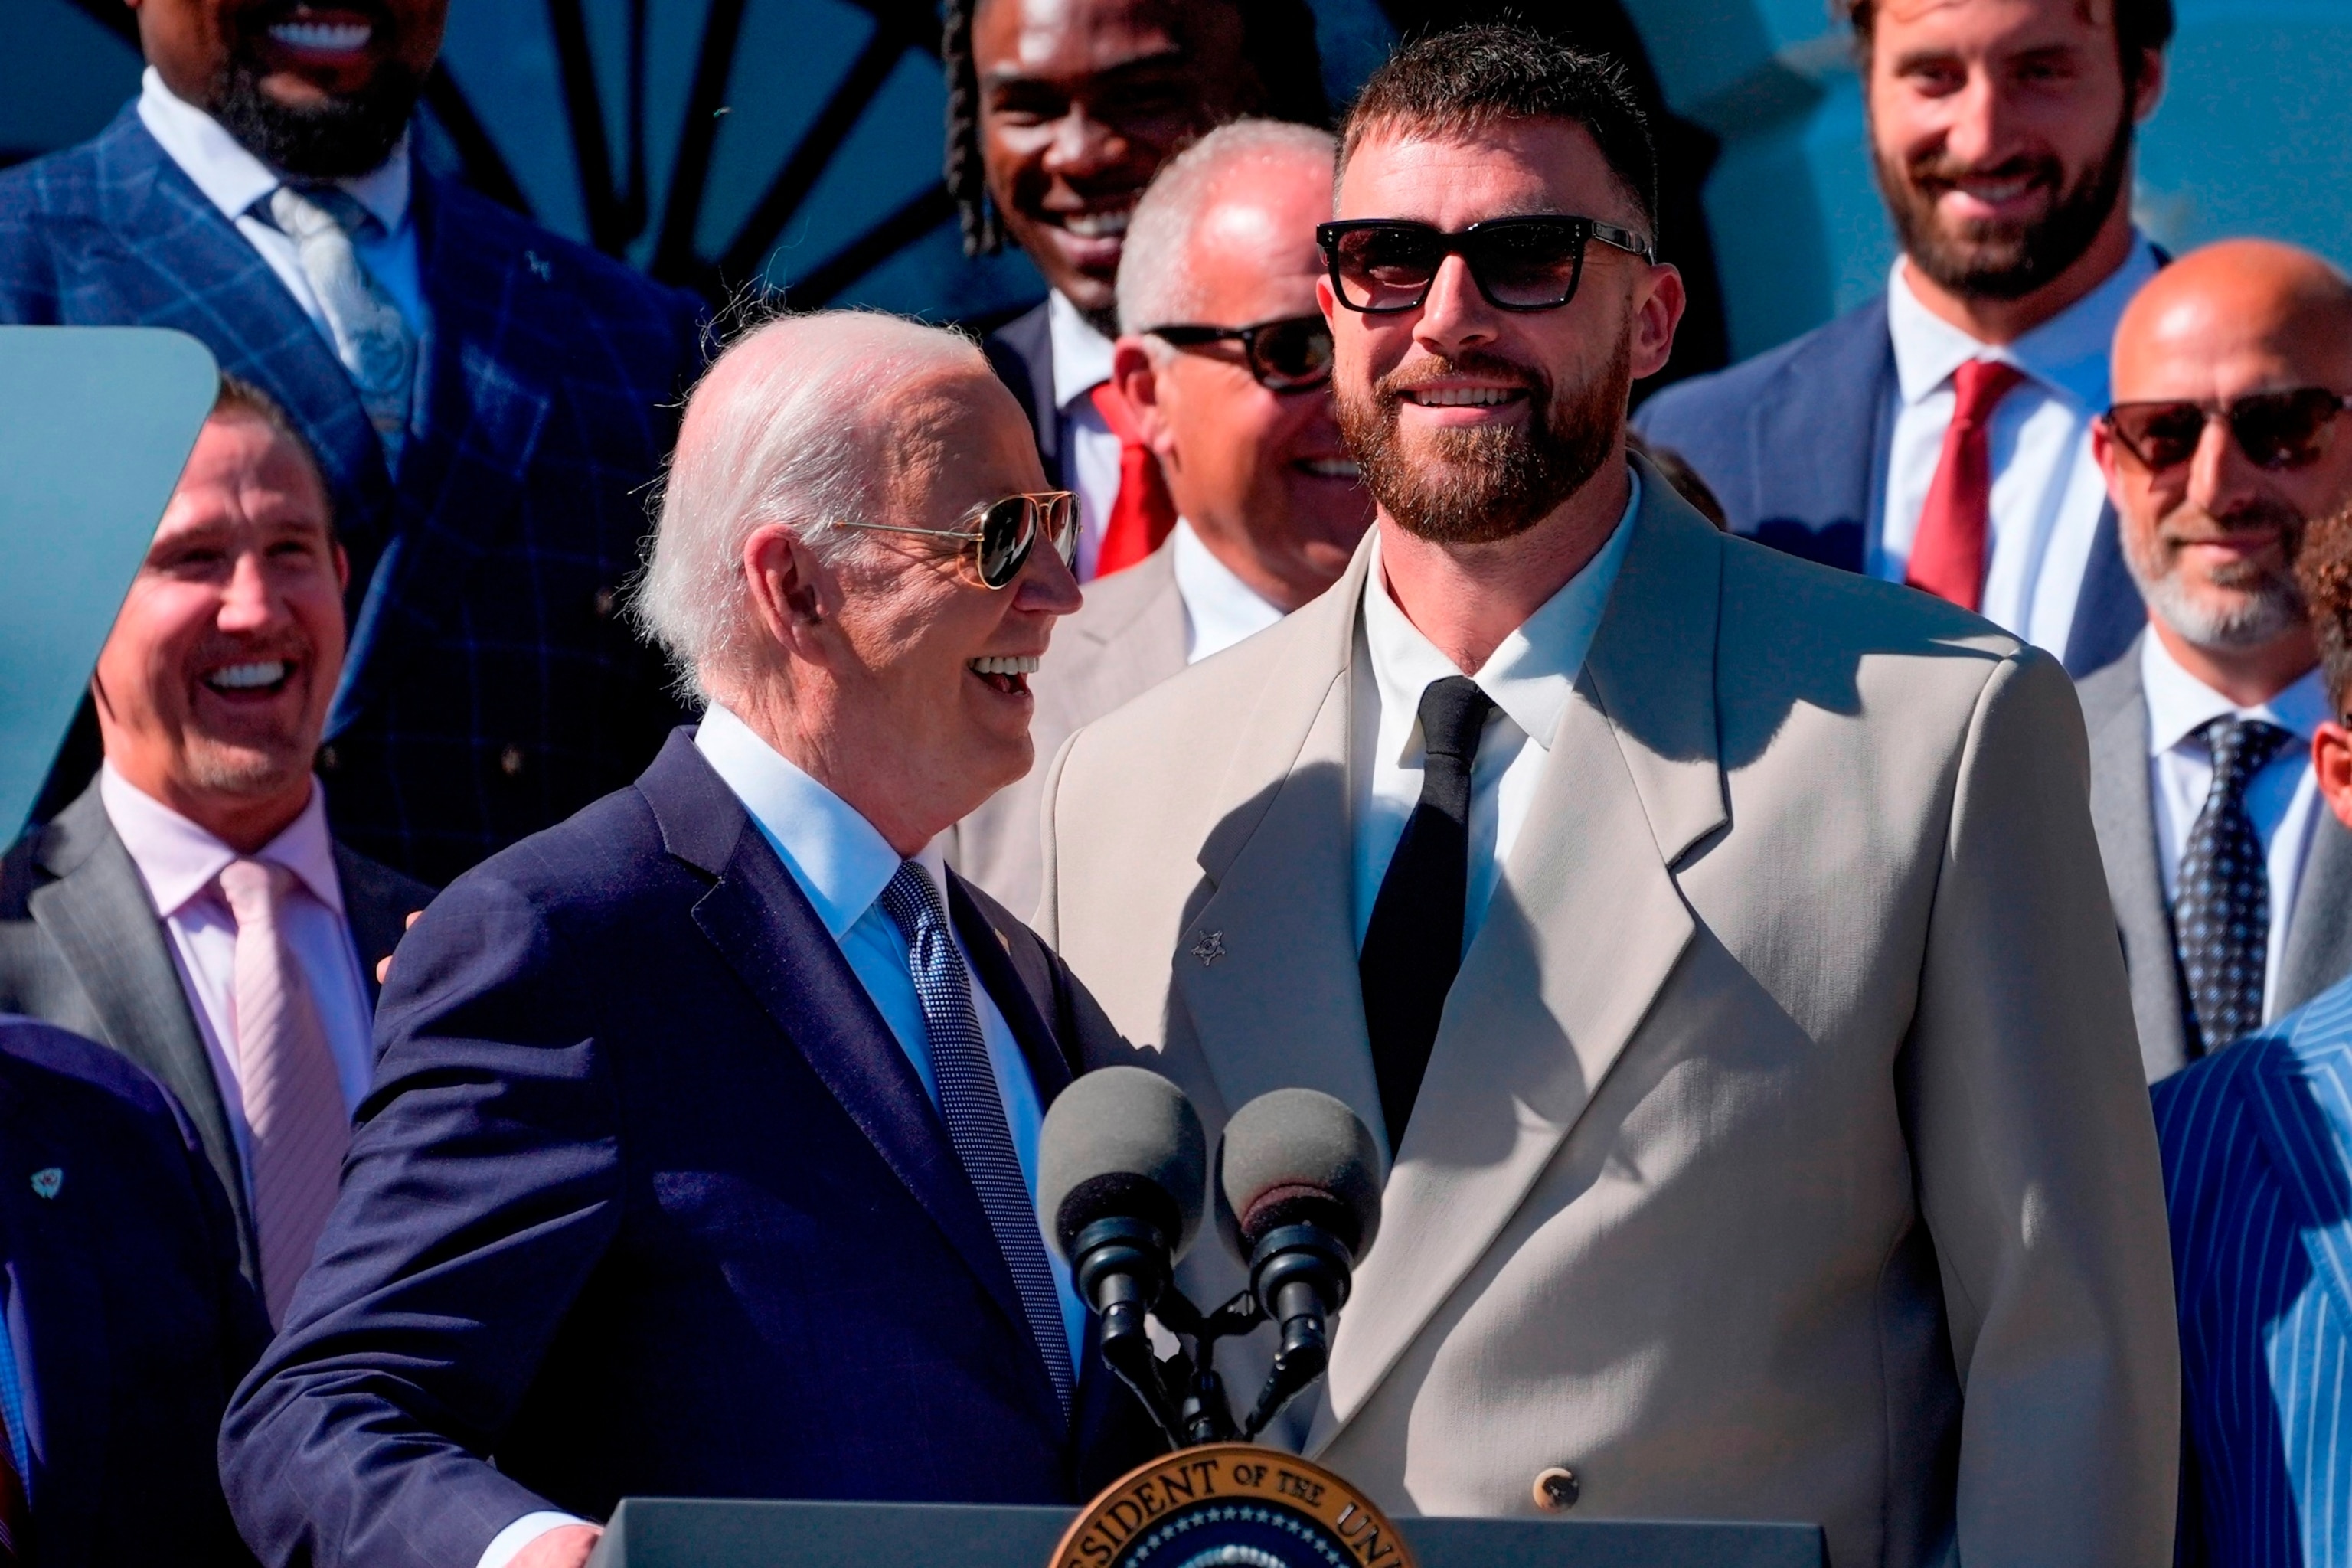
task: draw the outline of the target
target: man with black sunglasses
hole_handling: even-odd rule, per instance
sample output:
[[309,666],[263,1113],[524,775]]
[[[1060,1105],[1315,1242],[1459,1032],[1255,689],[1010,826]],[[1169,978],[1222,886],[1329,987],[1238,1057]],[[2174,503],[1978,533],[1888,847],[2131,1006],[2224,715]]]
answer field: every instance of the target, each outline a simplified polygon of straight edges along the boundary
[[[2176,1493],[2178,1366],[2156,1149],[2084,790],[2079,708],[2055,660],[1936,598],[1797,560],[1717,531],[1624,447],[1630,385],[1666,363],[1683,303],[1678,275],[1654,261],[1655,162],[1619,69],[1511,28],[1478,27],[1409,44],[1371,77],[1345,122],[1321,301],[1334,338],[1333,395],[1379,516],[1339,584],[1282,622],[1078,732],[1045,784],[1045,891],[1036,921],[1132,1043],[1186,1087],[1213,1136],[1231,1107],[1268,1088],[1303,1083],[1349,1101],[1388,1157],[1380,1240],[1358,1270],[1318,1403],[1286,1434],[1394,1510],[1432,1514],[1763,1517],[1820,1521],[1837,1563],[2052,1563],[2137,1568],[2168,1561]],[[1184,1265],[1193,1300],[1221,1300],[1238,1270],[1200,1250]],[[1245,1387],[1271,1351],[1269,1331],[1219,1356],[1223,1376]]]
[[1122,328],[1113,360],[1114,379],[1164,476],[1177,520],[1170,538],[1137,566],[1087,585],[1085,605],[1062,626],[1031,683],[1038,703],[1032,727],[1039,764],[958,826],[950,855],[959,869],[1013,910],[1034,910],[1039,890],[1038,801],[1047,764],[1066,736],[1186,668],[1275,623],[1337,581],[1371,518],[1371,505],[1334,419],[1328,391],[1332,342],[1314,291],[1321,268],[1313,227],[1329,210],[1335,141],[1326,131],[1251,119],[1219,128],[1168,163],[1137,205],[1118,285]]
[[1812,560],[1909,584],[1970,609],[2057,657],[2078,678],[2118,658],[2144,622],[2090,447],[2090,423],[2107,404],[2106,351],[2123,306],[2164,259],[2130,220],[2135,130],[2159,100],[2174,0],[1834,0],[1852,25],[1876,179],[1901,249],[1883,293],[1828,324],[1723,372],[1664,389],[1640,411],[1642,434],[1685,455],[1721,500],[1734,531]]
[[2145,1072],[2152,1082],[2294,1009],[2352,972],[2352,836],[2322,806],[2311,761],[2312,739],[2330,715],[2295,562],[2307,526],[2352,502],[2352,424],[2343,405],[2352,384],[2352,285],[2320,258],[2282,244],[2236,240],[2191,253],[2155,277],[2125,310],[2113,350],[2114,404],[2094,426],[2093,446],[2120,520],[2123,551],[2147,605],[2147,627],[2130,654],[2080,682],[2092,750],[2092,806],[2130,975]]

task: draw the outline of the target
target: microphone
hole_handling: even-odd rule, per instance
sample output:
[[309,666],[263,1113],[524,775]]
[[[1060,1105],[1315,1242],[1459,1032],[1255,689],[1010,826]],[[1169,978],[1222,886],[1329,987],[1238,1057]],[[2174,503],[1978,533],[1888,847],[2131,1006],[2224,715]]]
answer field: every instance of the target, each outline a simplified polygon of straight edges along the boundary
[[1145,1314],[1171,1296],[1172,1269],[1197,1237],[1207,1203],[1207,1147],[1202,1122],[1188,1099],[1172,1082],[1140,1068],[1110,1066],[1078,1077],[1057,1097],[1043,1121],[1038,1155],[1037,1198],[1040,1220],[1061,1257],[1071,1266],[1078,1294],[1101,1319],[1100,1345],[1104,1360],[1139,1396],[1176,1447],[1181,1421],[1170,1405],[1145,1323]]
[[1378,1151],[1368,1130],[1343,1101],[1317,1090],[1293,1088],[1272,1091],[1246,1103],[1229,1120],[1218,1151],[1218,1221],[1225,1238],[1250,1269],[1250,1289],[1261,1310],[1279,1326],[1280,1341],[1271,1373],[1243,1432],[1254,1437],[1287,1403],[1326,1371],[1329,1356],[1329,1317],[1346,1304],[1356,1262],[1368,1253],[1380,1228],[1381,1176]]

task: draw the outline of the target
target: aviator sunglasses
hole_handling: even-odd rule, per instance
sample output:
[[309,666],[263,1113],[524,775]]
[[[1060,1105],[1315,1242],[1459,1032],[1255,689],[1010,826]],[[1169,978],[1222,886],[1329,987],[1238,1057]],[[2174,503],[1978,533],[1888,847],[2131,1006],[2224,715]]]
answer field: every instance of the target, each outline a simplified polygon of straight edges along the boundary
[[1420,308],[1446,257],[1461,255],[1481,295],[1497,310],[1536,312],[1565,307],[1578,291],[1588,241],[1595,240],[1653,262],[1652,243],[1633,231],[1582,216],[1546,215],[1488,219],[1452,233],[1412,220],[1376,218],[1326,222],[1316,230],[1334,290],[1344,308],[1366,314],[1395,313]]
[[1154,336],[1181,350],[1236,340],[1242,344],[1249,373],[1259,384],[1276,394],[1307,390],[1328,384],[1333,362],[1333,342],[1328,324],[1319,314],[1274,320],[1239,328],[1183,324],[1150,329],[1145,335]]
[[2320,457],[2332,424],[2352,399],[2321,386],[2248,395],[2223,406],[2188,401],[2132,402],[2116,405],[2101,416],[2111,437],[2146,469],[2155,472],[2172,468],[2191,460],[2209,421],[2224,421],[2246,458],[2263,469],[2283,470],[2304,467]]
[[960,529],[940,530],[842,521],[840,527],[957,541],[960,562],[982,586],[992,590],[1006,587],[1016,578],[1026,563],[1042,531],[1066,568],[1075,564],[1079,530],[1075,493],[1067,489],[1013,495],[973,508]]

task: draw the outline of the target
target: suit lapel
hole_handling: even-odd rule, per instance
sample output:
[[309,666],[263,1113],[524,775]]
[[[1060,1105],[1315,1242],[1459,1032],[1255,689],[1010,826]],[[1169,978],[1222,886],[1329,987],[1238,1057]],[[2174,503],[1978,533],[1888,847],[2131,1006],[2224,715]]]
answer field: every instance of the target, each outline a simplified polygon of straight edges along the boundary
[[378,1002],[381,989],[375,973],[378,963],[391,954],[405,931],[408,915],[422,910],[432,896],[430,889],[415,884],[336,842],[331,847],[345,905],[345,917],[361,965],[362,981],[371,1013]]
[[2083,700],[2092,756],[2091,809],[2127,963],[2144,1063],[2149,1081],[2176,1070],[2189,1060],[2187,1034],[2171,923],[2160,877],[2149,777],[2147,710],[2136,657],[2094,677],[2078,689]]
[[156,143],[131,107],[101,136],[101,237],[78,258],[78,268],[100,282],[126,323],[173,327],[191,332],[213,349],[223,368],[262,387],[288,412],[319,457],[336,499],[338,528],[359,564],[390,502],[390,477],[363,407],[332,349],[263,258]]
[[482,247],[439,221],[437,183],[419,176],[416,208],[424,289],[432,312],[421,419],[406,443],[389,533],[373,563],[353,562],[354,584],[365,583],[353,615],[349,650],[327,728],[331,737],[346,729],[381,689],[405,649],[439,629],[475,560],[501,542],[496,528],[515,520],[522,488],[554,397],[523,373],[508,342],[517,290],[549,287],[517,257]]
[[[2239,1077],[2254,1106],[2255,1121],[2313,1266],[2347,1329],[2352,1329],[2352,1185],[2345,1173],[2352,1167],[2352,1040],[2258,1037],[2231,1048],[2262,1053]],[[2331,1014],[2322,1028],[2341,1030],[2340,1015]]]
[[[73,1181],[77,1165],[67,1151],[53,1143],[14,1087],[0,1083],[0,1234],[5,1234],[8,1332],[20,1368],[26,1370],[26,1441],[33,1457],[31,1489],[38,1511],[45,1563],[75,1561],[68,1552],[95,1534],[100,1503],[107,1491],[105,1424],[110,1374],[102,1302],[89,1237],[78,1222],[89,1186]],[[31,1173],[51,1165],[65,1171],[66,1180],[50,1199],[34,1195]]]
[[1880,436],[1883,408],[1895,383],[1895,370],[1884,296],[1826,326],[1806,351],[1781,367],[1769,394],[1756,400],[1749,416],[1749,472],[1755,476],[1753,537],[1783,552],[1856,573],[1866,569],[1870,516],[1885,458]]
[[1721,542],[1709,525],[1673,500],[1665,482],[1646,467],[1635,533],[1585,667],[1552,742],[1524,825],[1450,995],[1404,1145],[1384,1191],[1382,1233],[1361,1269],[1328,1379],[1329,1394],[1308,1446],[1319,1451],[1365,1403],[1412,1340],[1486,1253],[1577,1121],[1686,949],[1696,928],[1668,867],[1728,820],[1717,749],[1714,670]]
[[2147,626],[2146,604],[2125,562],[2120,542],[2118,516],[2112,503],[2104,505],[2064,652],[2063,666],[2070,675],[2079,679],[2105,667],[2127,651]]
[[211,1059],[168,945],[169,939],[135,866],[106,816],[95,782],[48,829],[37,857],[42,872],[58,879],[34,889],[27,902],[35,921],[53,942],[93,1005],[108,1043],[161,1081],[176,1097],[195,1125],[210,1163],[236,1215],[241,1255],[253,1263],[252,1223],[235,1142]]
[[[1024,1344],[1032,1343],[1025,1313],[971,1182],[914,1068],[804,895],[739,803],[679,731],[638,784],[661,824],[668,851],[718,879],[691,911],[697,924],[986,1289]],[[1062,1417],[1041,1358],[1034,1355],[1036,1396]]]
[[987,993],[1006,1022],[1021,1049],[1042,1110],[1049,1107],[1080,1068],[1071,1054],[1076,1042],[1061,1042],[1048,1024],[1031,985],[1019,972],[1006,939],[987,921],[970,896],[961,878],[949,871],[947,895],[951,923]]
[[1352,905],[1349,715],[1356,622],[1370,557],[1369,540],[1339,584],[1266,635],[1297,637],[1299,655],[1277,664],[1252,710],[1239,719],[1244,737],[1217,791],[1213,829],[1198,858],[1214,889],[1181,937],[1173,958],[1175,984],[1227,1112],[1276,1087],[1317,1088],[1347,1102],[1380,1139],[1382,1121],[1357,975]]
[[2352,830],[2347,830],[2322,802],[2307,850],[2289,927],[2276,1011],[2282,1015],[2299,1007],[2352,973]]

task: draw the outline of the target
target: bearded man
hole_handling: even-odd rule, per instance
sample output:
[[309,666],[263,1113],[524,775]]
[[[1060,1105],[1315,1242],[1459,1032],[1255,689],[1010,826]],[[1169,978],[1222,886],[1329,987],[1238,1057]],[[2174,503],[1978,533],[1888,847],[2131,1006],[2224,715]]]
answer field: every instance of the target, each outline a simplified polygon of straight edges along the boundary
[[[319,755],[338,837],[409,874],[438,885],[499,847],[555,822],[635,776],[681,716],[661,668],[614,614],[647,525],[644,494],[672,443],[678,395],[700,363],[698,304],[432,173],[412,153],[411,116],[442,41],[448,0],[131,0],[147,65],[139,96],[94,140],[0,174],[0,323],[171,326],[203,339],[224,369],[265,392],[318,459],[351,572],[343,601],[352,639]],[[99,760],[94,718],[51,782],[50,803],[68,801]]]
[[1721,500],[1735,531],[1808,558],[1916,586],[1976,611],[2084,675],[2118,658],[2144,623],[2091,444],[2091,424],[2108,403],[2107,350],[2123,307],[2165,258],[2130,224],[2134,127],[2156,109],[2173,20],[2172,0],[1840,0],[1853,27],[1877,180],[1902,248],[1884,294],[1815,331],[1729,370],[1664,390],[1641,411],[1641,433],[1689,458]]
[[2282,244],[2234,240],[2197,251],[2155,277],[2126,310],[2112,353],[2116,403],[2094,427],[2094,447],[2121,521],[2125,554],[2146,598],[2149,625],[2131,655],[2081,682],[2092,747],[2093,810],[2126,957],[2146,1074],[2151,1083],[2300,1006],[2352,972],[2352,835],[2324,806],[2313,763],[2313,739],[2333,717],[2294,567],[2305,527],[2352,502],[2352,436],[2343,414],[2352,385],[2352,284],[2320,258]]
[[[1516,30],[1480,27],[1409,45],[1374,75],[1347,119],[1320,301],[1335,339],[1334,395],[1379,515],[1339,584],[1286,619],[1076,734],[1045,785],[1046,879],[1039,922],[1138,1052],[1184,1085],[1211,1129],[1263,1090],[1304,1083],[1349,1102],[1389,1156],[1379,1240],[1360,1263],[1319,1401],[1294,1437],[1395,1511],[1817,1520],[1839,1564],[2165,1562],[2174,1523],[2179,1374],[2157,1154],[2091,824],[2080,710],[2054,659],[1950,605],[1719,533],[1623,446],[1630,382],[1664,364],[1684,299],[1679,277],[1654,262],[1654,154],[1617,69]],[[1199,1300],[1235,1283],[1204,1247],[1187,1263]]]

